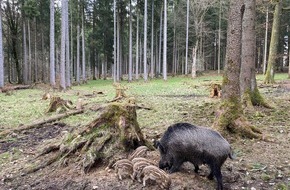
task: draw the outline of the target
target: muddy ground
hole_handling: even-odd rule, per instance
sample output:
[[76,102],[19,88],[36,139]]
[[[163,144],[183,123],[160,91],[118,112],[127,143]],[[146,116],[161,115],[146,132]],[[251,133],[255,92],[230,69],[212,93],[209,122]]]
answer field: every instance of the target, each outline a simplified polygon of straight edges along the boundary
[[[261,129],[264,135],[270,137],[271,142],[252,139],[234,138],[227,138],[232,145],[236,155],[236,159],[232,160],[228,159],[222,167],[223,181],[225,189],[234,189],[267,190],[273,189],[286,190],[290,189],[290,85],[287,81],[275,86],[263,86],[262,90],[263,94],[271,104],[275,106],[275,109],[269,109],[258,107],[247,112],[247,116],[250,122]],[[83,173],[79,166],[73,163],[69,163],[67,167],[61,167],[56,164],[51,165],[34,173],[23,176],[21,175],[27,166],[41,161],[52,155],[48,155],[37,159],[35,157],[44,144],[55,138],[60,138],[64,131],[70,130],[70,126],[59,122],[52,124],[47,124],[39,128],[32,129],[19,133],[10,134],[8,137],[0,140],[0,154],[15,155],[6,157],[9,158],[13,157],[18,159],[5,160],[0,165],[0,190],[13,189],[45,189],[58,190],[65,189],[69,190],[90,189],[110,190],[135,189],[159,189],[154,183],[146,187],[136,181],[130,179],[118,180],[113,169],[105,170],[106,165],[100,165],[87,174]],[[200,190],[215,189],[216,184],[215,180],[210,181],[206,177],[209,172],[207,166],[202,166],[199,174],[194,173],[192,164],[185,163],[179,172],[170,175],[172,181],[171,190],[180,190],[185,189]],[[188,107],[186,102],[192,97],[186,95],[178,97],[178,101],[182,100],[184,105],[178,105],[180,110],[180,117],[185,121],[195,122],[190,119],[194,114],[196,118],[205,118],[197,124],[204,124],[208,126],[212,123],[214,116],[214,111],[219,100],[214,100],[214,103],[209,106],[206,100],[213,101],[207,97],[203,97],[205,109],[201,109],[201,105]],[[142,128],[143,133],[150,139],[160,136],[168,126],[160,126],[160,128],[152,130],[152,128]],[[149,151],[148,158],[158,162],[160,154],[156,151]],[[166,100],[174,102],[177,97],[173,96],[168,96]],[[139,116],[145,111],[139,110],[137,114]],[[141,99],[147,98],[143,96]],[[156,114],[156,111],[151,113]]]

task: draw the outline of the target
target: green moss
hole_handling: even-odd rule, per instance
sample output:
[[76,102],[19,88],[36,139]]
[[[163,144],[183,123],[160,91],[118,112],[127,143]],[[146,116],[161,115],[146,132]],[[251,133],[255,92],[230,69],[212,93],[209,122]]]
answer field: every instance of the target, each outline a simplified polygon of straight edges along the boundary
[[223,100],[222,104],[221,105],[221,110],[225,110],[224,111],[220,117],[219,120],[219,126],[224,129],[225,128],[227,128],[230,124],[230,123],[239,117],[242,112],[241,111],[241,105],[238,97],[231,97],[228,99]]
[[269,181],[272,177],[269,175],[265,173],[262,173],[261,178],[263,181]]
[[228,75],[224,75],[222,81],[222,86],[223,86],[227,84],[228,84],[229,80],[227,76]]
[[255,88],[253,92],[251,94],[250,92],[252,104],[255,105],[261,105],[265,104],[265,100],[264,99],[261,95],[258,89],[259,88]]
[[283,183],[279,183],[275,189],[276,190],[289,190],[290,185],[287,186],[287,185]]

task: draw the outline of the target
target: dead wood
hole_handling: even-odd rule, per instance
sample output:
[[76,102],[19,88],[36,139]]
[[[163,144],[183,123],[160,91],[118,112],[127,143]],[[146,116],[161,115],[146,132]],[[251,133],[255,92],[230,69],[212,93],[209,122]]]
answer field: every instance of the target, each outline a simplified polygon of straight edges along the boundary
[[31,85],[8,85],[6,86],[5,86],[1,89],[2,93],[7,93],[9,91],[19,90],[23,89],[27,89],[31,88]]
[[9,130],[1,132],[0,135],[1,136],[5,136],[11,133],[16,132],[20,132],[26,130],[27,130],[38,127],[44,124],[53,122],[64,118],[69,116],[78,114],[83,113],[83,110],[74,110],[65,113],[54,115],[47,118],[42,118],[33,122],[30,124],[20,126],[20,127],[13,130]]
[[72,110],[74,111],[70,111],[65,113],[54,115],[50,117],[46,118],[44,118],[37,120],[30,124],[21,126],[21,127],[14,130],[14,131],[18,132],[16,131],[21,131],[37,127],[37,126],[42,125],[46,123],[50,123],[55,121],[58,120],[62,119],[69,116],[78,114],[83,113],[83,110]]
[[96,119],[95,119],[87,125],[81,126],[66,135],[60,139],[56,139],[56,141],[46,147],[39,155],[41,156],[55,151],[56,156],[50,159],[45,161],[31,169],[29,172],[34,172],[48,165],[52,164],[52,162],[56,162],[60,165],[65,165],[72,163],[80,165],[84,172],[89,172],[91,168],[97,165],[111,163],[115,158],[128,153],[132,150],[139,146],[145,145],[152,149],[154,147],[144,137],[137,121],[136,107],[134,105],[126,103],[111,103],[98,110]]

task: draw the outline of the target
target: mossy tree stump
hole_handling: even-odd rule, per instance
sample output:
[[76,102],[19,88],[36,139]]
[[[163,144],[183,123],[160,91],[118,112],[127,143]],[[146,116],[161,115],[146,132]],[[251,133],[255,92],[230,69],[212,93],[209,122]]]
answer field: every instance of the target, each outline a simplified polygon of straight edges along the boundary
[[130,151],[141,145],[145,145],[152,149],[152,146],[149,142],[145,140],[144,136],[141,131],[138,123],[135,105],[127,103],[110,103],[101,110],[98,115],[97,118],[87,125],[80,127],[76,130],[70,133],[68,133],[60,140],[58,142],[46,147],[38,157],[56,151],[56,154],[49,159],[39,165],[29,169],[29,170],[24,173],[30,173],[36,171],[53,163],[57,162],[62,165],[69,164],[71,159],[74,163],[76,162],[81,166],[84,172],[88,172],[92,167],[98,164],[109,164],[122,155],[126,154]]

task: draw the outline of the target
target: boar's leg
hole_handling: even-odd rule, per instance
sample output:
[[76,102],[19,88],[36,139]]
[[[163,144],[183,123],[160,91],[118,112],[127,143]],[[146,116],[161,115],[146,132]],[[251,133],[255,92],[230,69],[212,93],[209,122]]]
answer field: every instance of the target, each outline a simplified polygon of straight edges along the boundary
[[194,170],[196,174],[197,172],[198,174],[199,168],[200,167],[196,164],[194,164],[195,168]]
[[174,158],[173,163],[169,171],[169,173],[173,173],[178,171],[183,162],[183,160],[179,159],[175,159]]
[[208,179],[213,179],[213,176],[215,176],[217,180],[217,190],[223,190],[222,177],[221,171],[221,167],[219,166],[214,165],[210,165],[211,172],[210,173],[208,177]]

